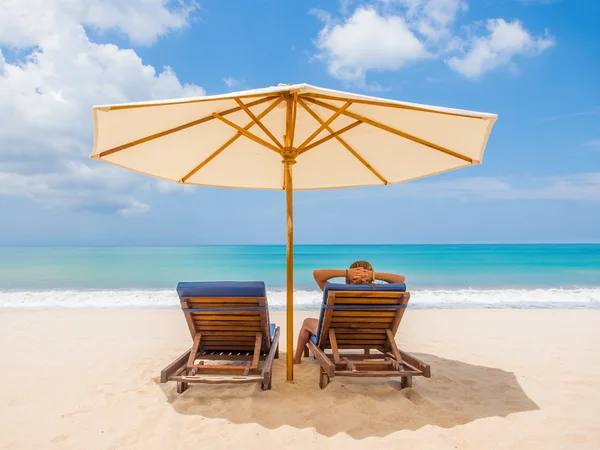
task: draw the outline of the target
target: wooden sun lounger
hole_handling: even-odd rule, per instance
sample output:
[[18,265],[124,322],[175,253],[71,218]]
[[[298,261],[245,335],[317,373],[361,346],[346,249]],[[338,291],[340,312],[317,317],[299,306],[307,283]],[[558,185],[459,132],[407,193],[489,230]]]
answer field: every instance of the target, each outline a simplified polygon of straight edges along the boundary
[[191,383],[219,384],[224,383],[260,383],[263,390],[271,389],[273,360],[278,357],[279,328],[269,322],[265,285],[261,282],[241,283],[222,282],[212,283],[179,283],[178,288],[181,304],[193,341],[192,347],[161,371],[161,383],[176,381],[178,394],[184,392]]
[[[403,285],[382,285],[375,290],[371,286],[328,285],[324,294],[324,304],[322,305],[318,336],[312,336],[307,345],[320,365],[320,375],[319,386],[323,390],[335,376],[366,377],[401,377],[401,388],[412,386],[412,377],[417,376],[431,377],[430,366],[398,348],[394,338],[410,297]],[[361,354],[342,352],[345,350],[362,350]]]

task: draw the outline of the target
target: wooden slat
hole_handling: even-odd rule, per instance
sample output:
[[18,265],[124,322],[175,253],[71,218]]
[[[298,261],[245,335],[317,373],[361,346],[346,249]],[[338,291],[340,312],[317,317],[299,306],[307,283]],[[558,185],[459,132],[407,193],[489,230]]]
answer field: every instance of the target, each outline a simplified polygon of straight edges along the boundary
[[[268,311],[269,310],[265,309],[261,311],[260,310],[259,314],[262,336],[264,336],[264,339],[261,338],[262,351],[268,352],[270,343],[269,338],[269,322]],[[266,299],[263,299],[263,304],[266,303]]]
[[308,345],[315,358],[323,369],[328,375],[328,376],[333,377],[335,370],[335,365],[331,361],[320,348],[316,346],[313,342],[309,340]]
[[354,322],[382,323],[391,324],[393,317],[388,318],[384,317],[356,317],[344,316],[338,317],[334,316],[331,320],[332,324],[339,323],[346,323],[350,320]]
[[403,361],[393,335],[389,329],[386,332],[388,343],[391,349],[391,351],[395,359],[400,363],[404,362]]
[[332,327],[336,330],[340,328],[351,329],[363,329],[368,326],[372,329],[382,329],[384,330],[390,327],[390,321],[384,322],[372,322],[367,325],[365,323],[354,323],[346,321],[347,322],[338,322],[332,323]]
[[187,368],[189,369],[193,367],[196,356],[198,352],[201,340],[201,333],[197,333],[194,337],[193,345],[190,352],[187,364]]
[[262,334],[260,333],[256,333],[256,341],[254,347],[254,357],[252,361],[250,368],[255,370],[258,366],[259,359],[260,355],[260,351],[262,343]]
[[205,365],[197,367],[197,374],[208,373],[216,373],[213,371],[218,370],[224,373],[240,373],[244,371],[246,367],[245,365],[228,365],[222,364],[224,365]]
[[201,316],[194,314],[193,316],[194,322],[221,322],[225,323],[238,322],[246,322],[253,325],[255,324],[260,326],[260,320],[258,317],[246,316],[221,316],[209,315],[205,314]]
[[[255,305],[246,303],[229,303],[225,305],[221,303],[207,302],[200,302],[188,301],[189,307],[192,308],[217,309],[225,309],[230,308],[232,309],[237,308],[241,308],[256,307],[259,305]],[[255,315],[259,313],[259,311],[255,311]]]
[[254,349],[254,343],[249,341],[245,342],[227,341],[213,341],[209,342],[205,342],[203,346],[207,350],[221,350],[226,351],[242,350],[247,350],[249,351]]
[[415,376],[420,374],[413,371],[385,371],[387,370],[357,371],[354,372],[350,371],[340,371],[336,370],[335,373],[336,376],[366,377],[392,377],[411,376]]
[[330,328],[329,331],[329,341],[331,346],[335,364],[339,364],[341,360],[340,359],[335,332],[334,330]]
[[341,349],[356,349],[354,350],[372,349],[383,348],[382,346],[378,346],[373,344],[364,345],[354,344],[342,344],[338,343],[338,348]]
[[[391,329],[392,335],[396,336],[395,335],[401,322],[403,316],[406,310],[405,308],[398,311],[390,329]],[[407,292],[402,296],[401,303],[402,304],[406,306],[408,304],[410,297],[410,293]]]
[[[335,329],[337,334],[376,334],[380,335],[385,336],[385,327],[378,328],[361,328],[341,327],[336,324]],[[362,324],[363,327],[366,325]]]
[[[324,341],[328,339],[329,334],[329,329],[332,316],[333,310],[327,309],[324,314],[323,321],[321,327],[321,334],[318,338],[319,340],[318,345],[323,346]],[[335,303],[335,292],[330,292],[326,301],[328,306],[333,306]]]
[[[209,322],[195,322],[197,328],[200,331],[208,330],[213,331],[220,331],[224,332],[229,331],[252,331],[256,332],[260,331],[260,323],[237,322],[231,322],[225,325],[219,322],[214,322],[214,325]],[[236,326],[237,323],[243,324],[243,326],[239,327]]]
[[351,371],[356,371],[357,369],[357,368],[353,362],[353,361],[346,357],[345,358],[344,356],[343,361],[346,365]]
[[355,362],[356,370],[362,370],[360,371],[368,370],[373,371],[377,370],[381,370],[388,371],[393,370],[393,365],[389,362],[369,362],[367,366],[367,362]]
[[238,377],[224,378],[218,379],[214,379],[198,377],[188,377],[182,376],[176,377],[172,377],[172,381],[181,381],[189,383],[198,384],[234,384],[253,383],[262,382],[263,378],[262,376],[254,375],[256,376]]
[[385,340],[386,336],[384,333],[355,333],[349,332],[343,333],[345,332],[335,329],[336,336],[338,340],[351,339],[358,340],[362,339],[371,340],[378,340],[382,341]]
[[280,328],[276,327],[269,352],[265,360],[262,373],[263,375],[263,379],[266,380],[270,375],[272,369],[272,365],[279,345],[279,340]]
[[230,303],[243,303],[247,306],[254,306],[252,305],[246,305],[249,303],[259,306],[257,297],[201,297],[187,296],[180,299],[190,302],[203,303],[217,303],[222,305],[226,305]]
[[201,331],[205,339],[209,339],[214,336],[225,336],[234,338],[235,337],[249,337],[254,338],[256,332],[252,331],[247,331],[227,330],[220,331]]
[[354,298],[342,298],[336,299],[336,305],[340,306],[347,305],[354,305],[358,304],[371,305],[395,305],[399,304],[399,299],[393,298],[394,299],[384,298],[369,298],[358,297]]
[[401,350],[399,350],[404,362],[409,364],[422,372],[424,376],[428,378],[431,376],[430,367],[429,365],[412,355]]
[[[235,354],[226,356],[221,356],[217,354],[213,355],[214,354],[207,354],[201,355],[201,358],[205,360],[218,361],[251,361],[253,358],[250,351],[245,351],[241,352],[236,352]],[[261,354],[261,360],[264,360],[265,356]]]
[[257,311],[213,311],[201,312],[195,311],[191,313],[194,318],[214,317],[215,316],[224,318],[224,320],[230,320],[231,317],[245,317],[244,321],[245,320],[260,320],[260,316]]
[[347,317],[380,318],[386,318],[393,319],[396,315],[396,310],[370,311],[366,309],[364,310],[345,311],[335,310],[332,318],[337,319],[341,317]]

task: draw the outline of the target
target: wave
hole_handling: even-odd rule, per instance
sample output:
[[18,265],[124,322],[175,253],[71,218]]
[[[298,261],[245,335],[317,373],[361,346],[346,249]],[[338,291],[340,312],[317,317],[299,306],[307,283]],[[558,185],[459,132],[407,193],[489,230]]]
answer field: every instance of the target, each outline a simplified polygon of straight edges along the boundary
[[[542,308],[591,309],[600,309],[600,288],[560,289],[549,288],[545,289],[459,289],[411,290],[410,309],[494,308],[499,309],[511,308],[522,309]],[[179,298],[173,289],[158,290],[114,289],[112,290],[48,290],[28,291],[8,290],[0,291],[0,307],[9,308],[179,308]],[[322,300],[322,293],[315,290],[295,290],[294,295],[294,305],[296,310],[318,310]],[[275,311],[285,309],[286,295],[285,290],[269,290],[267,293],[271,309]]]

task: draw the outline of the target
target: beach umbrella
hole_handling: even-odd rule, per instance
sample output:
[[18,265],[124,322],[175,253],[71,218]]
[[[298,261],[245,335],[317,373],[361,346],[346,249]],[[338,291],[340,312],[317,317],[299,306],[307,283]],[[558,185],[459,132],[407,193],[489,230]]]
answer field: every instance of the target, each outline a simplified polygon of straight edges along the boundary
[[481,163],[487,141],[497,115],[409,103],[320,88],[306,84],[280,85],[274,87],[204,97],[98,106],[94,107],[94,149],[90,157],[144,174],[189,185],[278,190],[285,190],[287,210],[287,319],[287,380],[293,380],[293,190],[322,189],[399,183]]

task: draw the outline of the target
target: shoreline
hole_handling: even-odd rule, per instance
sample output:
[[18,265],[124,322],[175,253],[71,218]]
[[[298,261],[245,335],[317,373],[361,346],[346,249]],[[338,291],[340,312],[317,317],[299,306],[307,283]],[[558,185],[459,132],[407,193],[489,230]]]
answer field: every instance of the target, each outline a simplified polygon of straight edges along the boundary
[[[537,289],[457,289],[429,290],[409,289],[411,296],[409,310],[451,309],[584,309],[589,310],[600,309],[600,287],[592,288],[564,289],[557,288]],[[0,290],[0,308],[60,308],[121,309],[125,308],[142,309],[160,309],[179,308],[179,299],[175,289],[64,289],[42,290]],[[316,289],[306,290],[295,289],[294,294],[294,303],[296,311],[312,311],[320,309],[323,294]],[[267,300],[272,311],[285,311],[286,299],[286,291],[267,288]]]

